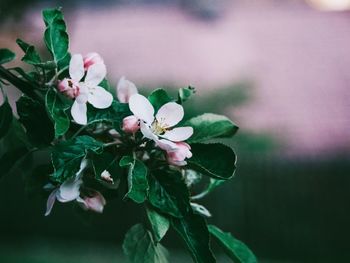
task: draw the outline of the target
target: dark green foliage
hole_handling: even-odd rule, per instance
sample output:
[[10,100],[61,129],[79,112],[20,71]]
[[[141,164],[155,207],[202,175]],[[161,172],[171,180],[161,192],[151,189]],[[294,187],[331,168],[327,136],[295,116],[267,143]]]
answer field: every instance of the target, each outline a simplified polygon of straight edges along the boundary
[[15,53],[14,53],[8,49],[2,48],[4,49],[0,49],[0,65],[3,64],[10,62],[15,59],[16,56]]
[[59,182],[63,182],[69,178],[75,175],[79,169],[81,162],[86,155],[90,152],[98,153],[102,153],[103,148],[103,144],[91,137],[87,136],[79,136],[72,140],[63,141],[53,147],[52,156],[52,161],[54,168],[54,172],[51,177],[55,181]]
[[188,164],[192,169],[197,170],[204,174],[216,179],[230,179],[233,175],[236,168],[235,164],[236,162],[236,156],[232,149],[229,147],[219,143],[214,143],[212,144],[191,144],[192,149],[193,157],[188,160]]
[[16,103],[19,120],[24,126],[26,130],[29,141],[34,145],[40,147],[47,145],[51,143],[54,137],[54,127],[48,115],[44,106],[38,102],[24,95],[16,102]]

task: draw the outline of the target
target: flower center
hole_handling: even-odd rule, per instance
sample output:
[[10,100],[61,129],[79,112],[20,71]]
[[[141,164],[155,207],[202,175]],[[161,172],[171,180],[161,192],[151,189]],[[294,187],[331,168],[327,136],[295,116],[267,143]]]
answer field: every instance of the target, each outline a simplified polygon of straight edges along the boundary
[[161,135],[165,133],[167,131],[167,127],[166,129],[162,124],[163,123],[161,123],[156,120],[152,123],[151,128],[153,133],[157,135]]

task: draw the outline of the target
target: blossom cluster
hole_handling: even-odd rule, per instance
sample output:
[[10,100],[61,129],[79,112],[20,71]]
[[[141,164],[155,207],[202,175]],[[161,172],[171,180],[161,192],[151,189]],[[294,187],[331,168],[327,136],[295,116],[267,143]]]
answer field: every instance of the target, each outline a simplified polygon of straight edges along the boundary
[[[122,122],[122,130],[126,133],[133,135],[140,130],[144,137],[155,142],[155,145],[164,151],[169,164],[177,166],[183,166],[187,164],[186,159],[192,157],[191,149],[190,145],[185,142],[193,133],[193,128],[189,126],[185,127],[174,127],[184,118],[184,110],[182,106],[175,102],[169,102],[163,105],[156,113],[154,108],[147,98],[139,94],[136,85],[123,76],[120,79],[116,88],[117,99],[122,103],[128,103],[130,109],[133,114],[124,118]],[[113,95],[98,85],[105,79],[107,73],[106,66],[102,57],[97,52],[92,52],[83,57],[81,54],[72,55],[69,65],[69,77],[58,81],[57,87],[58,91],[74,101],[71,107],[71,114],[74,121],[78,124],[83,125],[87,125],[87,103],[98,109],[104,109],[110,107],[113,101]],[[63,203],[76,200],[84,209],[101,213],[106,203],[105,199],[101,193],[94,191],[88,196],[81,197],[80,187],[83,183],[81,178],[88,161],[84,159],[81,164],[80,169],[74,177],[68,179],[57,188],[52,191],[47,201],[47,209],[45,215],[49,215],[56,199]],[[111,182],[111,177],[108,171],[104,170],[101,175],[104,180]]]

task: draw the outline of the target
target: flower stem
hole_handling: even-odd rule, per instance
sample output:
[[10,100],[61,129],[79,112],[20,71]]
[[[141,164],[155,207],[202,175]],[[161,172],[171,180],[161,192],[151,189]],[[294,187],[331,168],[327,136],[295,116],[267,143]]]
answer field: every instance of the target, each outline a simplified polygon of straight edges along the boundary
[[52,86],[59,76],[61,74],[66,70],[68,69],[68,66],[65,67],[60,70],[61,71],[56,72],[56,74],[51,78],[49,82],[45,83],[47,84],[45,85],[49,87]]
[[111,146],[120,144],[120,141],[112,141],[114,142],[106,143],[103,145],[104,148],[109,147]]
[[71,138],[72,139],[73,139],[81,133],[88,125],[83,125],[85,126],[80,127],[76,133],[75,132]]
[[42,102],[44,102],[44,99],[34,91],[34,87],[30,83],[23,80],[19,78],[8,70],[2,66],[0,64],[0,78],[2,78],[6,80],[22,92],[33,99]]

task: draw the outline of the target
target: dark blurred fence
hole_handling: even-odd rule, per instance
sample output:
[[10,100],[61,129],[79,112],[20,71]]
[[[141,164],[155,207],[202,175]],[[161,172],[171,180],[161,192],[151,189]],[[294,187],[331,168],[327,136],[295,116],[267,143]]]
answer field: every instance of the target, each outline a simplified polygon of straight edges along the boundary
[[[298,262],[350,262],[350,252],[348,238],[350,234],[350,213],[349,209],[350,191],[350,161],[342,157],[327,159],[282,159],[262,156],[240,159],[236,176],[232,181],[203,201],[215,217],[210,221],[249,244],[260,258],[291,260]],[[28,200],[24,195],[23,183],[19,175],[2,179],[0,186],[0,205],[1,209],[0,224],[0,242],[6,242],[10,239],[16,240],[36,238],[61,238],[66,240],[79,239],[120,243],[124,234],[130,226],[144,217],[141,207],[119,200],[109,203],[104,214],[83,220],[72,209],[70,205],[56,204],[51,217],[44,218],[45,200],[33,199]],[[178,247],[177,239],[171,234],[166,245]]]

